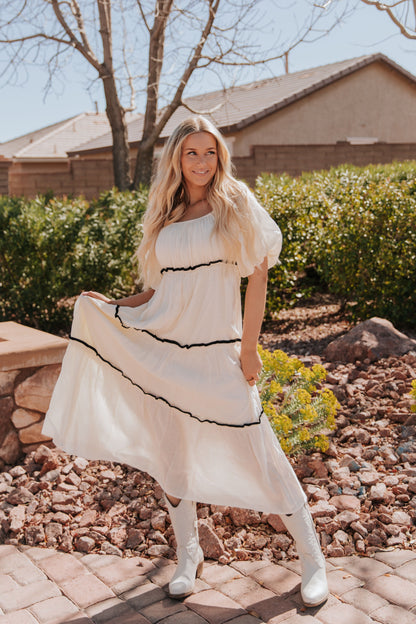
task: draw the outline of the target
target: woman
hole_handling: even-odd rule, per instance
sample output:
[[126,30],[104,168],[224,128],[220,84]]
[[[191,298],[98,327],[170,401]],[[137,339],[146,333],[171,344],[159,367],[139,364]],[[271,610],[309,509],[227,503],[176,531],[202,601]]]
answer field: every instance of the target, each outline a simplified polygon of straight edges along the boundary
[[[281,231],[244,184],[232,177],[230,158],[224,139],[210,122],[199,115],[181,123],[169,139],[162,154],[143,221],[143,237],[138,253],[144,286],[142,293],[114,301],[97,292],[85,292],[77,301],[68,349],[42,431],[68,452],[89,458],[123,462],[151,474],[163,487],[177,543],[178,564],[168,590],[174,599],[189,595],[202,568],[203,554],[198,542],[195,501],[257,509],[262,512],[283,514],[285,524],[295,539],[302,566],[302,598],[307,606],[322,604],[328,596],[325,565],[303,491],[262,410],[256,385],[261,367],[257,346],[264,310],[268,268],[277,262],[281,247]],[[243,324],[240,301],[240,278],[248,275]]]

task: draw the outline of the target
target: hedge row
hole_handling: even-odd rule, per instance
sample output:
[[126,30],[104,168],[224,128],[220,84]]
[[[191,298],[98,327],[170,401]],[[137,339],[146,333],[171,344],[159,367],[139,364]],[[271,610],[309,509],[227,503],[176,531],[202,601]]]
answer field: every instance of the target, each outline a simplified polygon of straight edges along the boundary
[[131,259],[140,239],[140,221],[146,205],[146,192],[126,193],[122,194],[111,191],[102,195],[99,200],[90,203],[80,198],[74,200],[40,197],[30,201],[16,198],[0,197],[0,320],[13,320],[48,331],[56,332],[69,330],[74,298],[83,290],[90,289],[104,292],[113,297],[118,297],[134,291],[137,273]]
[[304,175],[297,179],[267,175],[258,179],[256,189],[258,197],[282,229],[285,242],[281,258],[282,264],[271,271],[267,310],[270,315],[314,290],[327,289],[348,301],[356,318],[367,318],[374,315],[386,318],[401,327],[416,326],[416,161],[382,166],[370,166],[363,168],[348,166]]
[[[280,264],[271,270],[266,312],[269,317],[314,291],[329,290],[352,304],[355,317],[360,318],[376,315],[387,318],[400,327],[416,326],[416,162],[361,168],[346,166],[298,177],[265,175],[257,180],[256,195],[283,230],[284,244]],[[117,297],[133,292],[137,286],[137,268],[132,261],[132,255],[140,240],[140,220],[146,205],[146,191],[121,194],[111,190],[92,203],[82,199],[59,199],[51,197],[38,197],[34,201],[0,196],[0,320],[12,320],[53,332],[68,331],[72,312],[72,303],[81,290],[92,289]]]

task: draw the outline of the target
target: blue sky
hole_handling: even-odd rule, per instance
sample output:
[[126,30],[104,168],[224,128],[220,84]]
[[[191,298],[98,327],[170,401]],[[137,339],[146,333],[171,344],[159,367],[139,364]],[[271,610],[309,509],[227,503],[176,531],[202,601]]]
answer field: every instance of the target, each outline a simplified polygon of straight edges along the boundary
[[[96,101],[99,110],[104,111],[104,101],[99,82],[94,89],[86,90],[82,65],[72,68],[66,67],[64,79],[56,92],[49,93],[45,99],[44,88],[47,76],[41,69],[32,69],[25,83],[19,86],[1,85],[0,112],[0,143],[28,132],[70,117],[81,112],[94,111]],[[381,52],[410,72],[416,75],[416,41],[409,40],[401,35],[387,17],[373,8],[363,4],[348,18],[328,35],[312,43],[301,44],[289,56],[289,70],[293,72],[329,63],[377,52]],[[239,71],[237,83],[242,83],[284,73],[283,63],[277,60],[269,70],[257,68],[253,74],[253,70]],[[203,81],[197,79],[184,94],[193,95],[218,88],[214,78],[206,76]],[[270,17],[276,16],[281,9],[282,2],[269,1]],[[271,43],[273,40],[273,18],[269,30],[263,34]],[[286,4],[286,19],[290,9],[298,0]],[[138,110],[142,111],[143,101],[139,100]]]

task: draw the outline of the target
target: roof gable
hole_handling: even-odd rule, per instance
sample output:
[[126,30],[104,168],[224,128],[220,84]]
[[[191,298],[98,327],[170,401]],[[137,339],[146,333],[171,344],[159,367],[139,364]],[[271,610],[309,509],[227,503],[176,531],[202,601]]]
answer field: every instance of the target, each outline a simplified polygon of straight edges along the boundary
[[83,113],[58,123],[22,136],[0,145],[0,153],[8,157],[18,159],[67,159],[67,151],[83,142],[89,141],[96,136],[107,133],[109,129],[108,119],[105,113]]
[[16,154],[29,145],[40,139],[51,132],[61,127],[69,121],[79,116],[73,116],[73,117],[42,128],[25,134],[0,144],[0,153],[7,157],[11,157]]
[[[272,114],[277,111],[375,62],[383,62],[416,85],[416,77],[411,74],[382,54],[372,54],[280,76],[222,90],[191,97],[185,99],[186,106],[179,107],[168,121],[161,134],[161,139],[168,137],[179,123],[194,113],[205,114],[224,134],[230,134]],[[108,132],[90,142],[75,147],[69,154],[84,153],[108,150],[112,144],[111,132]],[[137,146],[142,135],[144,115],[139,115],[128,124],[128,140],[131,146]]]

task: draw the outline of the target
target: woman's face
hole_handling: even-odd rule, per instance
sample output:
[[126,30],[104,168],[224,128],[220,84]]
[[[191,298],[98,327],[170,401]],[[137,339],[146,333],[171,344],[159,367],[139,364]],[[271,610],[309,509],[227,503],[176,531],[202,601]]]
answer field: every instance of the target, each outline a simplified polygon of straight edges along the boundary
[[185,139],[182,145],[181,158],[181,170],[188,189],[204,187],[211,181],[216,171],[218,162],[217,145],[215,137],[207,132],[199,132],[190,135]]

